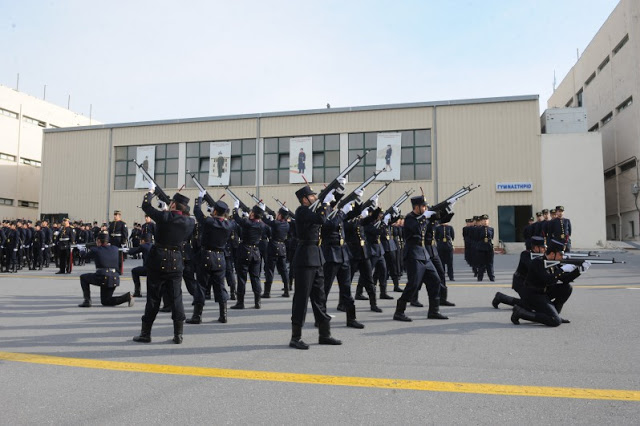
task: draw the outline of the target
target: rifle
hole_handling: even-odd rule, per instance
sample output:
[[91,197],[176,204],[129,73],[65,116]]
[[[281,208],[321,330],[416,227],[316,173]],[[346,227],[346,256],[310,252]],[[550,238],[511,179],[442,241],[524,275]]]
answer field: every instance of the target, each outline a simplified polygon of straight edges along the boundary
[[262,200],[258,199],[255,195],[250,193],[247,190],[247,194],[257,203],[255,204],[263,204],[265,207],[265,212],[270,215],[275,219],[277,215],[275,211],[268,207],[266,205]]
[[293,217],[293,213],[285,206],[286,202],[283,202],[278,199],[274,197],[272,197],[278,204],[280,207],[281,208],[287,209],[288,213],[288,217],[289,216]]
[[382,170],[375,172],[366,180],[356,188],[350,193],[344,197],[340,199],[336,205],[334,210],[327,216],[330,219],[334,217],[341,208],[355,200],[360,197],[355,193],[358,191],[363,191],[369,184],[373,182],[380,173],[382,173]]
[[239,202],[239,206],[241,210],[247,212],[248,214],[251,210],[247,205],[243,203],[231,189],[227,186],[225,186],[225,189],[234,200],[235,201]]
[[415,190],[411,188],[411,190],[406,191],[388,208],[384,213],[383,218],[387,214],[393,214],[394,212],[394,207],[397,209],[408,199]]
[[588,253],[584,253],[574,252],[565,253],[563,257],[566,259],[573,258],[580,258],[592,256],[595,257],[600,257],[600,255],[595,252],[593,252],[589,251]]
[[197,187],[200,191],[201,192],[205,192],[205,194],[203,198],[206,203],[212,208],[214,208],[215,202],[211,196],[202,185],[196,177],[195,174],[187,170],[187,173],[191,176],[193,181]]
[[429,210],[437,212],[441,216],[445,216],[452,213],[450,210],[450,206],[469,193],[473,190],[478,188],[481,185],[472,186],[473,184],[468,185],[470,186],[464,186],[449,197],[444,201],[430,207]]
[[352,171],[360,162],[371,150],[369,149],[364,152],[364,155],[359,155],[343,170],[324,188],[320,192],[317,196],[317,200],[309,207],[312,211],[316,210],[320,203],[322,203],[324,199],[331,191],[336,189],[339,185],[338,179],[347,177],[350,171]]
[[135,161],[135,159],[129,160],[133,162],[140,170],[144,178],[155,185],[154,195],[161,201],[168,205],[171,203],[171,199],[167,195],[162,189],[149,174],[147,170]]
[[369,197],[369,199],[362,204],[361,208],[363,211],[367,208],[372,206],[374,198],[379,197],[387,188],[392,182],[393,181],[388,181]]
[[592,264],[602,264],[627,263],[624,261],[617,261],[613,258],[609,259],[595,259],[583,258],[581,259],[564,259],[557,261],[553,261],[545,260],[545,265],[544,263],[545,268],[551,267],[560,264],[571,264],[580,267],[587,261]]

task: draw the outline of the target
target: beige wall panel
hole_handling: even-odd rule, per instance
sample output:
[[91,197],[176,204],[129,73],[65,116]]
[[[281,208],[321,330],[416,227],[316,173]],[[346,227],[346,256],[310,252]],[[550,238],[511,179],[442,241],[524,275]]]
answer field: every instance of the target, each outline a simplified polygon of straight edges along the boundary
[[38,161],[41,161],[42,141],[43,135],[42,128],[28,123],[23,123],[20,138],[20,157]]
[[4,160],[0,160],[0,198],[16,199],[16,196],[17,163],[13,162]]
[[205,122],[125,127],[113,129],[113,146],[132,145],[143,145],[182,142],[225,140],[232,139],[255,138],[257,130],[256,119],[239,119],[235,120],[225,120]]
[[[634,104],[617,114],[612,124],[614,134],[617,142],[618,156],[618,162],[624,161],[634,156],[640,157],[640,123],[638,120],[640,110],[638,104]],[[636,141],[636,143],[623,143],[626,141]]]
[[20,200],[35,202],[39,202],[39,193],[41,178],[41,168],[29,165],[19,164],[18,171],[17,191]]
[[104,130],[78,131],[59,133],[46,133],[43,145],[42,189],[40,209],[42,213],[68,213],[72,219],[99,220],[105,217],[110,186],[108,181],[109,159],[109,129]]
[[19,128],[17,119],[12,118],[0,115],[0,133],[2,136],[0,139],[0,152],[12,155],[17,156],[17,152],[18,144],[17,144]]
[[431,108],[406,108],[404,109],[397,109],[373,111],[360,111],[343,113],[314,114],[295,116],[269,117],[261,118],[261,137],[265,138],[281,136],[301,136],[306,135],[377,131],[431,128],[432,119]]

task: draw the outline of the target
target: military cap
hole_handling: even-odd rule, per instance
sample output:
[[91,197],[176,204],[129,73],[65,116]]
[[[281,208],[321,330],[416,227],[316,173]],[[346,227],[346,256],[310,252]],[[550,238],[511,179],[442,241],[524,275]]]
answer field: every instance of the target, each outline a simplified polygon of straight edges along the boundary
[[287,217],[289,213],[289,210],[283,207],[282,207],[278,210],[278,214],[279,214],[284,217]]
[[530,217],[529,220],[529,221],[533,221],[536,219],[534,217]]
[[97,239],[103,242],[108,242],[109,240],[109,235],[107,231],[103,231],[99,233],[98,232]]
[[311,195],[315,195],[316,193],[308,184],[297,191],[295,193],[296,196],[299,200],[307,196]]
[[558,211],[564,211],[564,207],[560,205],[558,206],[556,206],[555,210]]
[[556,212],[556,210],[555,209],[551,209],[550,212],[551,214],[555,214]]
[[531,245],[534,246],[544,246],[545,244],[544,238],[540,236],[535,236],[531,237]]
[[489,218],[490,217],[486,214],[482,214],[484,215],[480,216],[480,219],[483,220],[488,220]]
[[478,216],[474,215],[472,220],[475,221],[479,221],[480,219],[481,221],[480,216]]
[[416,196],[411,198],[411,202],[412,206],[426,206],[427,204],[425,197],[422,195],[418,196]]
[[228,210],[228,205],[224,202],[220,200],[219,200],[214,203],[214,210],[224,213]]
[[564,251],[565,247],[565,244],[555,239],[550,239],[552,240],[548,241],[547,248],[547,252],[559,252]]
[[188,206],[188,204],[190,200],[189,198],[183,195],[178,192],[179,193],[175,193],[172,199],[172,201]]
[[121,213],[121,211],[119,210],[114,210],[113,214],[116,215],[120,215]]
[[547,214],[549,213],[549,209],[543,209],[542,212],[543,216],[545,214]]
[[542,212],[536,212],[536,217],[540,217],[544,214]]
[[473,222],[473,219],[465,219],[465,223],[469,223]]
[[251,210],[254,215],[255,216],[262,217],[264,213],[264,210],[257,205],[253,206],[252,210]]

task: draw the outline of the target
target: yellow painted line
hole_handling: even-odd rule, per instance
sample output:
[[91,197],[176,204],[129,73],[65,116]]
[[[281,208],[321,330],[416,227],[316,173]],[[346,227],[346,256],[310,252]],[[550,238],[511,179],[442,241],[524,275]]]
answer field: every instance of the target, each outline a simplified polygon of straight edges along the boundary
[[441,392],[483,394],[495,395],[541,397],[601,400],[640,401],[640,390],[622,390],[529,386],[429,381],[339,376],[319,375],[211,368],[120,362],[19,353],[0,352],[0,360],[40,364],[133,372],[246,380],[339,386]]

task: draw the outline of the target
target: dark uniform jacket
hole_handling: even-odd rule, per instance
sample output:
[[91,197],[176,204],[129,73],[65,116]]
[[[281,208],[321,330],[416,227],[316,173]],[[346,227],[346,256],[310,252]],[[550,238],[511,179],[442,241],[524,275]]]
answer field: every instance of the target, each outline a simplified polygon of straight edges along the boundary
[[378,210],[364,218],[359,217],[361,210],[360,205],[356,205],[354,212],[356,217],[348,222],[345,227],[345,234],[349,249],[352,256],[353,260],[369,259],[370,253],[365,232],[365,228],[371,224],[376,220],[378,214]]
[[286,246],[286,242],[289,232],[290,224],[285,220],[273,220],[264,218],[264,222],[271,230],[271,235],[267,250],[269,256],[285,257],[287,253]]
[[492,251],[493,249],[494,228],[487,226],[478,226],[476,230],[474,235],[476,244],[475,245],[476,250],[481,251]]
[[120,246],[126,244],[128,237],[128,232],[125,221],[118,220],[120,221],[113,221],[109,223],[108,228],[109,235],[110,241],[112,245]]
[[324,256],[320,247],[321,231],[321,227],[326,221],[326,211],[327,207],[322,203],[314,213],[308,206],[302,205],[296,209],[295,215],[296,227],[296,233],[298,242],[294,256],[293,262],[296,268],[301,267],[321,267],[324,263]]
[[200,227],[201,239],[201,249],[203,262],[206,269],[211,270],[221,270],[225,256],[225,248],[231,234],[233,225],[230,221],[216,217],[205,217],[201,209],[201,199],[197,199],[194,208],[194,214]]
[[242,238],[237,251],[237,259],[243,262],[256,261],[260,260],[259,244],[266,226],[261,220],[254,219],[242,218],[238,215],[237,209],[233,209],[233,215],[234,219],[239,227],[241,228]]
[[550,289],[548,288],[559,283],[568,284],[580,275],[579,268],[577,268],[571,272],[568,273],[563,271],[559,265],[549,267],[545,267],[545,256],[540,256],[542,257],[535,258],[531,261],[525,281],[525,287],[532,289],[539,293],[547,293]]
[[427,229],[428,219],[421,215],[418,215],[412,211],[406,215],[403,230],[405,245],[403,256],[404,260],[420,260],[425,261],[429,259],[430,257],[426,250],[424,243]]
[[321,226],[321,236],[322,240],[321,245],[324,257],[326,262],[341,263],[349,262],[351,255],[348,245],[346,244],[345,221],[348,216],[342,211],[338,211],[336,215],[331,219],[329,219]]
[[445,250],[453,251],[453,241],[455,238],[455,232],[453,227],[446,224],[442,224],[435,227],[434,234],[438,251],[447,251]]
[[98,246],[90,248],[87,254],[87,259],[95,259],[96,273],[98,277],[98,282],[94,283],[110,287],[116,287],[120,285],[119,272],[119,260],[120,256],[118,247],[110,245]]
[[142,255],[143,263],[142,267],[146,267],[149,255],[152,245],[150,242],[146,242],[143,244],[141,244],[137,247],[129,249],[128,253],[131,254],[136,254],[141,253]]
[[71,244],[75,244],[75,234],[71,227],[61,227],[57,239],[57,246],[62,249],[69,249]]

